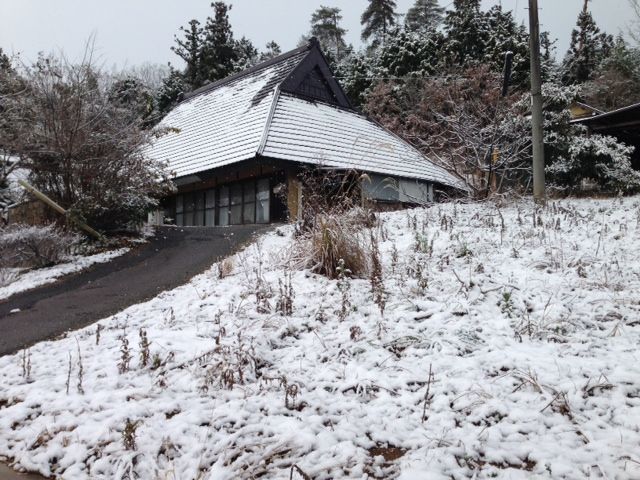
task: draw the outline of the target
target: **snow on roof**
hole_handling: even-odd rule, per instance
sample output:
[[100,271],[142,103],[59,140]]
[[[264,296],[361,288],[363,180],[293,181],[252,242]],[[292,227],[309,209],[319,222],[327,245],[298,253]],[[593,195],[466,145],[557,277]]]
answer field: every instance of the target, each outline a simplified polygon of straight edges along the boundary
[[261,141],[272,105],[275,89],[280,84],[309,52],[304,50],[242,76],[232,78],[228,81],[204,87],[201,93],[192,96],[172,110],[159,125],[160,128],[176,129],[156,140],[147,153],[156,160],[168,162],[170,170],[178,177],[192,174],[255,157]]
[[176,177],[184,177],[208,170],[261,156],[340,169],[352,169],[401,177],[425,180],[466,190],[465,183],[433,163],[407,142],[356,111],[317,101],[304,100],[293,93],[280,92],[280,87],[286,80],[301,75],[293,72],[317,46],[315,42],[228,78],[197,90],[168,114],[158,127],[172,130],[154,142],[146,153],[155,160],[166,162]]
[[280,159],[320,165],[340,169],[351,169],[401,177],[414,178],[431,181],[464,189],[464,184],[445,170],[426,159],[423,154],[399,137],[357,112],[337,108],[327,104],[309,101],[282,93],[278,100],[268,133],[263,155]]

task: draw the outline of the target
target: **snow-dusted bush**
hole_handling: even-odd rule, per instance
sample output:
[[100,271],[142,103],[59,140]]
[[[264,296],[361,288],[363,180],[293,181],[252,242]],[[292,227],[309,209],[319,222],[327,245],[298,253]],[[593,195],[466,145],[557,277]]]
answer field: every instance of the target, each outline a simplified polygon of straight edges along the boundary
[[2,100],[12,116],[0,132],[0,145],[22,159],[24,165],[30,172],[30,182],[76,216],[83,219],[94,228],[104,232],[133,229],[145,219],[148,211],[156,207],[159,198],[170,191],[170,185],[163,165],[148,158],[144,150],[155,134],[147,130],[139,102],[131,100],[129,91],[122,88],[122,84],[111,85],[112,80],[93,63],[91,51],[87,51],[82,63],[73,63],[63,57],[49,56],[40,58],[32,65],[23,67],[18,71],[25,86],[18,93]]
[[78,242],[79,238],[52,225],[42,226],[30,226],[17,224],[0,230],[0,267],[42,268],[60,263],[65,255],[69,254],[71,247]]
[[[620,142],[614,137],[596,134],[589,136],[586,127],[571,123],[570,105],[580,98],[580,87],[567,87],[548,83],[543,86],[544,114],[544,136],[546,169],[549,181],[557,187],[571,191],[579,190],[584,180],[590,180],[598,184],[601,189],[612,192],[633,192],[640,190],[640,173],[632,168],[630,158],[633,148]],[[513,136],[530,136],[530,97],[526,94],[519,103],[520,115],[513,125]]]

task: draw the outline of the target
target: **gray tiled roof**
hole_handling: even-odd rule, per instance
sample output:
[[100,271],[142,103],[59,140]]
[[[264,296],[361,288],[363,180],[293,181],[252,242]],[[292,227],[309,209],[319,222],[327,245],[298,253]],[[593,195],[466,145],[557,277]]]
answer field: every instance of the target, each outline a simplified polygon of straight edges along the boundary
[[341,169],[351,169],[409,178],[428,180],[465,189],[464,185],[445,170],[426,159],[423,154],[403,140],[361,114],[322,103],[309,101],[283,93],[279,98],[269,128],[263,154],[268,157],[314,164]]
[[308,47],[295,50],[264,64],[196,91],[169,113],[159,127],[171,127],[171,131],[154,142],[147,152],[150,157],[168,163],[170,169],[179,178],[226,165],[261,156],[340,169],[353,169],[402,177],[420,179],[465,189],[463,182],[432,162],[410,144],[356,111],[298,97],[290,93],[280,92],[280,86],[292,73],[314,47],[312,42]]

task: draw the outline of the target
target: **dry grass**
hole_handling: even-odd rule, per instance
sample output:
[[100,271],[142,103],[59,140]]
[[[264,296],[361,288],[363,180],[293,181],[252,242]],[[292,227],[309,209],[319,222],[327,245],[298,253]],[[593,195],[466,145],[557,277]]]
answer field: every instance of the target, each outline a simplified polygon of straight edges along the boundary
[[344,267],[349,270],[351,276],[362,277],[366,275],[368,268],[366,243],[360,230],[351,220],[348,216],[338,215],[321,215],[310,230],[299,237],[296,246],[294,257],[299,266],[334,279],[338,277],[337,269],[340,264],[340,260],[344,260]]

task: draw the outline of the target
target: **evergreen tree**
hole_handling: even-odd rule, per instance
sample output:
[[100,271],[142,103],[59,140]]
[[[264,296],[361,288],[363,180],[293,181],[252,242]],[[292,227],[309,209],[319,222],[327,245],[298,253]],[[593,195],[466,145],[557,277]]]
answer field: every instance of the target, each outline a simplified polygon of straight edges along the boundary
[[281,48],[274,40],[266,44],[266,49],[260,55],[259,61],[262,62],[276,57],[282,54]]
[[335,69],[335,74],[352,104],[359,107],[366,101],[366,93],[373,83],[372,60],[363,53],[350,53],[339,62]]
[[438,0],[416,0],[414,6],[409,9],[405,19],[405,25],[408,30],[423,33],[434,29],[440,25],[444,17],[444,8],[439,6]]
[[587,82],[583,90],[583,98],[588,104],[606,111],[615,109],[640,102],[640,49],[629,47],[623,38],[619,35],[609,56],[600,65],[594,73],[592,81]]
[[311,35],[317,38],[320,43],[322,50],[326,53],[331,53],[337,60],[341,59],[345,52],[346,48],[344,37],[346,30],[339,25],[342,19],[341,10],[337,8],[322,6],[312,14],[311,21]]
[[389,35],[386,43],[379,50],[376,63],[376,76],[385,78],[394,77],[416,76],[420,77],[434,74],[437,68],[440,51],[444,42],[443,34],[434,30],[421,34],[399,29]]
[[233,62],[235,72],[239,72],[257,64],[259,60],[259,53],[251,41],[244,37],[243,36],[240,40],[235,42],[235,58]]
[[233,38],[233,34],[228,15],[231,7],[224,2],[218,1],[211,4],[214,11],[214,17],[208,17],[203,30],[203,42],[201,50],[201,77],[204,82],[212,82],[224,78],[233,73],[235,68],[234,63],[238,60],[237,53],[237,45]]
[[613,46],[614,41],[612,36],[601,32],[588,9],[588,0],[584,0],[583,8],[578,17],[577,26],[572,32],[570,46],[563,63],[563,82],[566,84],[576,84],[585,82],[591,79],[594,72],[599,65],[609,54]]
[[395,12],[396,4],[395,0],[369,0],[369,5],[361,17],[361,25],[363,25],[362,40],[367,41],[374,36],[373,47],[384,43],[387,34],[396,23],[397,16]]
[[493,6],[485,15],[487,30],[482,40],[484,47],[484,60],[494,72],[503,72],[505,53],[511,51],[513,54],[513,65],[511,83],[514,87],[528,88],[530,75],[529,34],[523,25],[519,25],[515,22],[512,11],[505,11],[499,6]]
[[203,32],[198,20],[193,19],[189,22],[188,27],[180,27],[180,31],[184,33],[184,38],[181,39],[174,35],[176,45],[170,48],[174,53],[184,60],[186,64],[184,72],[184,78],[193,90],[203,85],[201,76],[202,70],[201,64],[202,44],[203,40],[202,38]]
[[117,80],[110,87],[108,94],[109,101],[116,106],[137,114],[140,119],[146,124],[154,109],[154,99],[148,88],[139,80],[131,76],[127,76]]
[[11,62],[8,56],[4,53],[2,48],[0,46],[0,72],[4,71],[8,71],[11,67]]
[[443,53],[443,58],[446,66],[465,67],[484,60],[485,52],[490,34],[487,15],[480,10],[480,0],[454,0],[453,10],[447,11],[444,20],[444,28],[447,38]]
[[157,111],[154,119],[158,122],[176,105],[186,90],[184,82],[183,76],[180,72],[169,65],[170,70],[168,75],[166,76],[156,94],[156,98],[155,102]]
[[541,73],[543,82],[554,82],[558,81],[559,73],[555,58],[555,44],[557,40],[552,40],[549,31],[543,31],[540,36],[541,58]]

